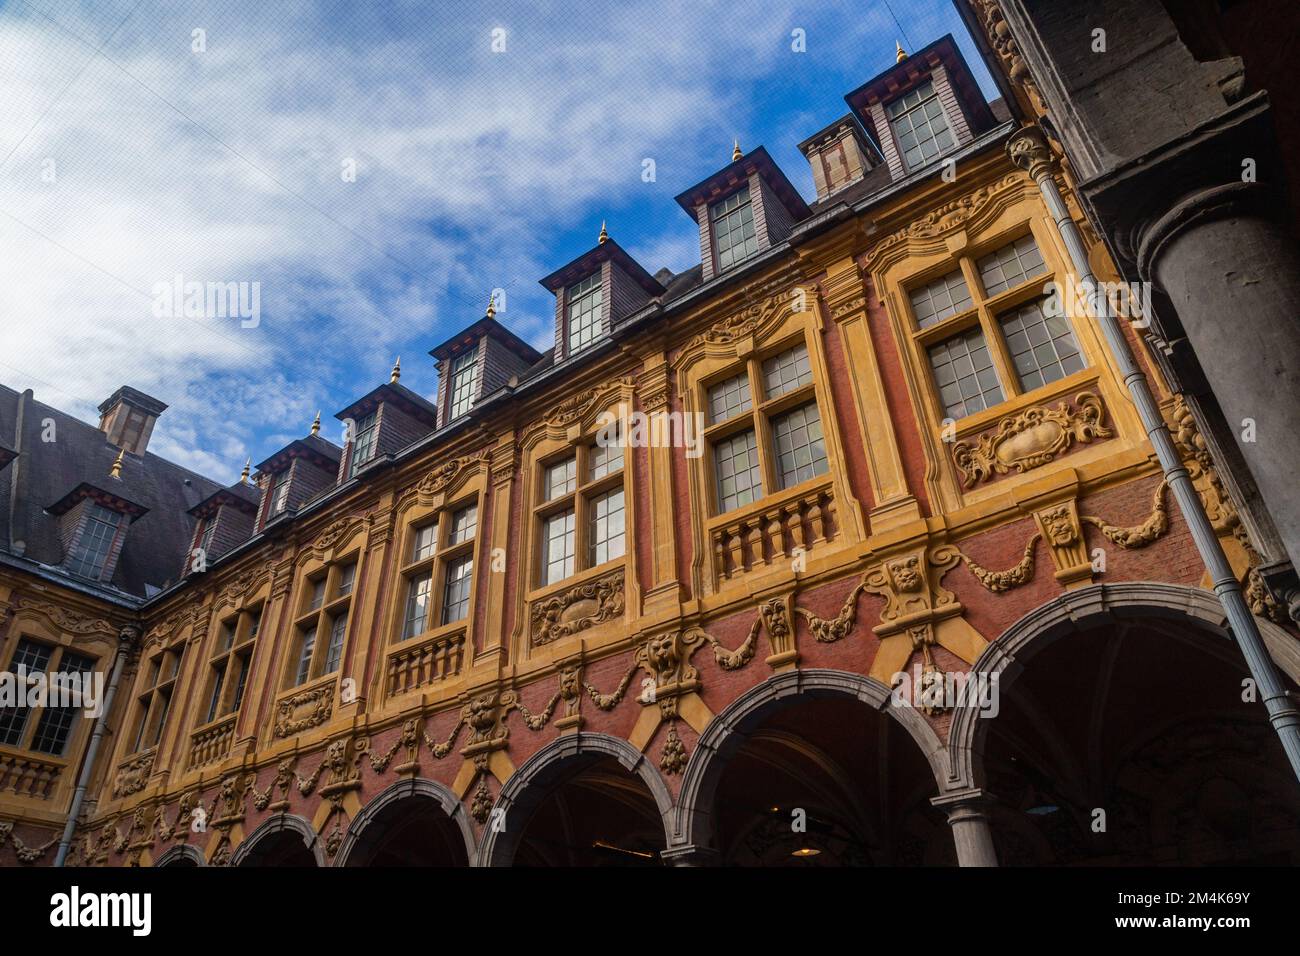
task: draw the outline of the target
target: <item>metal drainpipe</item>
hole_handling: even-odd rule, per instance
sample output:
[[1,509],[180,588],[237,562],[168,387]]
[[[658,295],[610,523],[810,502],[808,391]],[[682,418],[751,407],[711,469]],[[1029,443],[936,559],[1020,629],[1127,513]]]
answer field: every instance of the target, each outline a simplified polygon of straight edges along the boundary
[[83,763],[69,813],[56,854],[54,867],[63,867],[70,850],[78,818],[94,768],[96,755],[100,745],[124,667],[139,634],[137,629],[128,625],[119,632],[119,642],[112,672],[100,713],[97,719]]
[[1052,177],[1052,155],[1038,126],[1027,126],[1011,136],[1006,147],[1013,162],[1028,173],[1037,185],[1067,248],[1093,317],[1099,323],[1160,463],[1225,612],[1232,634],[1241,650],[1296,777],[1300,780],[1300,715],[1293,706],[1225,554],[1190,477],[1178,453],[1145,376],[1137,364],[1116,316],[1097,299],[1097,280],[1090,267],[1082,238]]

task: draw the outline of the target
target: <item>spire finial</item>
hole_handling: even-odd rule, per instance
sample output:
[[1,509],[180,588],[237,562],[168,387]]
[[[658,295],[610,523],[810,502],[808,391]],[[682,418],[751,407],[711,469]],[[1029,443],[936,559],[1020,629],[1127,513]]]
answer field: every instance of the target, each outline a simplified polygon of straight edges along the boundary
[[896,39],[896,63],[900,63],[907,59],[908,54],[905,52],[900,43]]
[[488,305],[485,313],[486,317],[491,319],[495,317],[495,308],[494,304],[495,300],[495,289],[490,295]]
[[312,424],[310,434],[314,436],[318,435],[321,425],[321,413],[319,409]]
[[597,243],[602,245],[609,239],[605,220],[602,220],[602,223]]
[[110,469],[109,477],[116,479],[120,479],[124,456],[124,448],[121,448]]
[[743,154],[739,145],[738,138],[734,140],[732,160],[734,162],[742,158]]
[[400,370],[400,356],[396,358],[396,359],[390,375],[390,384],[396,384],[399,382],[401,373]]
[[242,471],[239,483],[247,485],[249,483],[249,479],[251,467],[251,457],[246,459],[246,463]]

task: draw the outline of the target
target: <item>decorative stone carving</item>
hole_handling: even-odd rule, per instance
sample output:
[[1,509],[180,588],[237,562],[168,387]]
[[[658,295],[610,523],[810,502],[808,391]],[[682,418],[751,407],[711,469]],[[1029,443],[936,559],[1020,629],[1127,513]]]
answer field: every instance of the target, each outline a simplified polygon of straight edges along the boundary
[[263,579],[271,575],[272,567],[270,561],[265,561],[259,565],[242,572],[227,580],[222,586],[214,605],[239,606],[247,600],[261,583]]
[[1031,115],[1042,115],[1047,112],[1028,66],[996,0],[971,0],[972,6],[981,22],[990,45],[1003,62],[1009,79],[1013,85],[1019,89],[1026,100]]
[[470,815],[481,825],[486,824],[491,812],[491,808],[494,801],[492,794],[486,783],[486,775],[481,775],[470,806]]
[[77,635],[87,636],[99,634],[116,638],[118,627],[109,621],[78,613],[61,606],[48,602],[24,597],[19,604],[20,608],[43,614],[58,630]]
[[1163,479],[1156,487],[1153,495],[1152,512],[1142,524],[1130,527],[1119,527],[1111,525],[1099,517],[1091,516],[1082,516],[1081,520],[1098,528],[1102,534],[1114,543],[1125,549],[1138,549],[1150,545],[1168,530],[1168,518],[1164,498],[1167,482]]
[[1005,193],[1021,185],[1023,179],[1019,173],[1014,173],[943,205],[922,216],[880,241],[868,254],[867,267],[870,272],[879,269],[885,259],[903,253],[899,247],[914,239],[934,239],[960,226],[979,219],[986,213],[995,211],[995,202]]
[[114,796],[119,798],[131,795],[143,789],[153,768],[156,751],[152,750],[132,757],[118,766],[115,777],[113,791]]
[[1075,502],[1072,500],[1035,512],[1034,517],[1040,532],[1049,545],[1057,580],[1068,585],[1078,581],[1091,580],[1092,570]]
[[767,633],[772,652],[766,661],[772,668],[792,663],[798,658],[794,640],[794,628],[790,624],[788,597],[772,598],[759,605],[760,618]]
[[686,766],[687,758],[685,747],[676,729],[676,720],[669,722],[667,733],[661,756],[660,767],[665,773],[671,775],[681,773]]
[[1027,583],[1032,579],[1034,568],[1034,549],[1042,534],[1034,532],[1027,543],[1020,561],[1012,567],[1002,571],[992,571],[984,568],[959,550],[955,552],[983,587],[992,592],[999,593]]
[[848,595],[839,613],[835,618],[827,619],[820,618],[803,608],[795,607],[795,611],[805,619],[815,640],[821,643],[831,643],[839,641],[851,632],[855,624],[857,601],[865,587],[860,582]]
[[[275,811],[288,808],[288,792],[294,781],[293,767],[295,762],[294,758],[285,758],[279,762],[275,776],[264,792],[259,792],[256,787],[250,785],[255,809],[262,811],[266,810],[269,806]],[[281,799],[272,806],[271,801],[277,789],[281,794]]]
[[953,459],[967,488],[1010,472],[1022,473],[1051,461],[1075,445],[1112,437],[1113,432],[1102,424],[1105,414],[1100,398],[1090,392],[1082,392],[1074,398],[1075,405],[1062,401],[1053,408],[1033,406],[1001,420],[994,431],[981,434],[975,442],[957,442],[953,447]]
[[275,737],[282,738],[297,734],[326,722],[331,717],[334,695],[334,683],[331,682],[291,696],[278,702],[276,709],[275,728]]
[[464,456],[449,460],[434,468],[421,478],[413,488],[417,495],[426,498],[432,497],[448,488],[465,472],[487,459],[490,449],[484,448]]
[[408,755],[408,761],[402,766],[409,768],[415,765],[420,738],[418,718],[409,718],[403,724],[401,732],[387,751],[382,754],[369,753],[369,761],[372,769],[377,773],[384,773],[399,750],[406,748]]
[[622,377],[604,383],[565,399],[548,410],[543,416],[541,421],[534,424],[527,430],[529,435],[538,430],[547,429],[565,429],[570,425],[583,419],[608,397],[617,392],[632,388],[633,380],[629,377]]
[[625,607],[624,584],[624,569],[619,569],[604,577],[575,587],[565,592],[537,602],[532,606],[532,641],[534,645],[542,645],[579,632],[595,625],[622,616]]

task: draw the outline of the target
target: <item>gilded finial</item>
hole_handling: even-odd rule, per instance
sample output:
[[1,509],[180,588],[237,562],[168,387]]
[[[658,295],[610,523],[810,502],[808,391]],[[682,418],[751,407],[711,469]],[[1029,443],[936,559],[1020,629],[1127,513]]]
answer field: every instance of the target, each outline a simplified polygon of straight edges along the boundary
[[495,290],[489,295],[489,302],[485,314],[487,318],[494,318],[495,314],[495,308],[494,304],[495,300]]
[[251,467],[251,457],[246,459],[246,463],[242,471],[240,479],[240,483],[245,485],[249,483],[249,479]]
[[110,469],[109,477],[116,479],[120,479],[124,456],[124,449],[120,449]]
[[395,384],[399,382],[400,378],[400,355],[396,360],[391,372],[390,379],[390,384]]
[[732,159],[733,162],[741,159],[743,154],[739,145],[738,138],[734,140]]
[[310,434],[314,436],[318,435],[321,425],[321,413],[319,409],[312,424]]
[[606,227],[606,223],[603,219],[598,239],[598,244],[604,244],[609,238]]
[[896,63],[901,63],[906,59],[908,55],[904,50],[899,42],[896,39]]

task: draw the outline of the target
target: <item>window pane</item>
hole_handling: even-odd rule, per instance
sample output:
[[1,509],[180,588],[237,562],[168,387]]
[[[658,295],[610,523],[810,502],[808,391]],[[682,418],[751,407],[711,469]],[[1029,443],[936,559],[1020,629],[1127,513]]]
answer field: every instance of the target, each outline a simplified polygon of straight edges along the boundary
[[72,573],[85,577],[98,580],[101,576],[123,516],[97,504],[89,504],[86,522],[77,545],[67,565]]
[[409,580],[402,639],[410,638],[422,633],[426,630],[427,625],[432,576],[429,571],[413,577]]
[[436,523],[431,523],[417,529],[415,533],[411,561],[421,561],[434,553],[436,546],[437,527]]
[[548,584],[565,579],[575,572],[575,512],[571,509],[546,519],[544,524],[543,541],[543,584]]
[[595,273],[566,290],[569,353],[575,353],[586,347],[596,340],[601,330],[601,308],[603,296],[600,273]]
[[1043,300],[1028,303],[1000,317],[1002,330],[1023,388],[1029,390],[1062,378],[1083,368],[1084,362],[1067,319],[1063,316],[1046,316],[1042,310]]
[[793,348],[764,361],[763,366],[764,383],[767,397],[772,398],[785,394],[811,382],[812,377],[806,345],[801,343]]
[[993,296],[1034,276],[1046,272],[1046,266],[1032,236],[1027,235],[993,252],[977,261],[977,267],[987,295]]
[[478,364],[476,350],[462,354],[453,359],[451,369],[451,383],[449,417],[454,419],[468,412],[473,402]]
[[573,492],[576,488],[576,457],[572,457],[546,468],[544,484],[545,500],[550,501],[561,495]]
[[616,431],[612,441],[605,444],[598,443],[592,446],[588,455],[589,467],[588,481],[593,481],[622,470],[624,466],[624,454],[622,442],[621,431]]
[[323,577],[311,582],[312,592],[310,608],[314,610],[320,608],[324,602],[325,589],[326,579]]
[[930,82],[927,82],[887,105],[886,110],[907,169],[913,170],[929,162],[954,145],[945,114]]
[[736,415],[751,409],[752,403],[747,372],[738,375],[714,386],[709,389],[710,418],[712,423],[724,421]]
[[757,253],[758,249],[748,186],[712,206],[710,214],[713,221],[713,232],[717,254],[719,271],[723,271]]
[[299,659],[296,674],[295,683],[300,684],[309,678],[311,662],[316,638],[316,627],[312,626],[302,632]]
[[776,446],[779,486],[786,488],[824,473],[829,470],[818,406],[814,401],[772,419],[772,428]]
[[926,328],[967,309],[972,305],[972,300],[960,268],[920,288],[913,290],[910,297],[918,327]]
[[339,581],[339,596],[344,596],[349,595],[352,591],[355,583],[356,563],[352,562],[341,567]]
[[468,613],[473,563],[471,555],[448,562],[445,579],[441,623],[446,624],[464,619]]
[[25,672],[32,675],[45,672],[48,666],[53,647],[24,638],[20,640],[10,664],[10,669],[13,673],[18,674]]
[[250,656],[246,654],[236,656],[235,662],[236,672],[236,682],[234,693],[229,712],[234,713],[240,708],[246,685],[250,662]]
[[449,545],[458,544],[473,538],[476,532],[476,505],[470,505],[455,512],[450,519],[449,538]]
[[749,503],[761,497],[761,475],[754,429],[749,429],[714,444],[714,450],[719,509],[720,514]]
[[287,505],[288,495],[290,488],[290,476],[287,471],[275,477],[275,487],[271,513],[278,514],[284,511]]
[[982,330],[975,328],[929,348],[929,357],[946,416],[957,419],[982,410],[1003,400],[1003,395],[986,346]]
[[377,413],[373,412],[356,421],[353,451],[350,469],[354,470],[372,458],[376,450],[378,437],[377,420]]
[[226,660],[222,661],[213,666],[212,685],[206,717],[204,723],[210,722],[215,719],[218,714],[220,699],[226,671]]
[[340,664],[348,620],[348,615],[344,612],[331,620],[330,637],[323,673],[332,673],[336,671]]
[[589,506],[589,564],[594,566],[625,555],[625,524],[624,491],[620,488],[591,499]]

